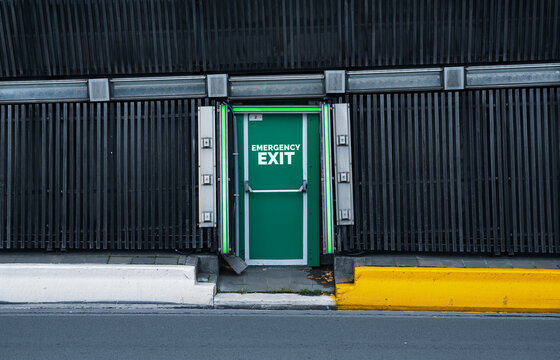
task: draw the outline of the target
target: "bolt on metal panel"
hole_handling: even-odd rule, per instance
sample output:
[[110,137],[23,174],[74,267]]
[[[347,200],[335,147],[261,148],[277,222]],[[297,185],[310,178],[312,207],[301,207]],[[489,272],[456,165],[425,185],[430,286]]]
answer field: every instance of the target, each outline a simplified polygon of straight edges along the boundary
[[216,227],[216,184],[214,180],[216,177],[215,116],[215,108],[212,106],[201,106],[198,110],[198,138],[199,154],[198,159],[199,181],[199,227]]
[[349,103],[333,104],[333,121],[334,155],[335,178],[336,190],[335,196],[336,202],[336,213],[337,225],[354,225],[353,195],[352,172],[351,138],[350,127]]

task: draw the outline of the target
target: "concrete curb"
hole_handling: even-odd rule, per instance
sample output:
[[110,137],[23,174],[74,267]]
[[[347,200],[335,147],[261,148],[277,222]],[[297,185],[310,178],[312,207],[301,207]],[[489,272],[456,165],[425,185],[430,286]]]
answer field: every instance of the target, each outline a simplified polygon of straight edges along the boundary
[[220,309],[255,309],[278,310],[336,310],[336,305],[333,297],[325,295],[317,296],[308,296],[296,294],[292,294],[250,293],[242,294],[236,293],[218,293],[214,299],[214,307]]
[[336,303],[339,309],[354,310],[362,309],[379,310],[458,311],[481,312],[521,312],[526,313],[537,312],[560,313],[560,270],[548,269],[463,268],[433,267],[355,267],[355,282],[351,284],[337,284],[336,294]]
[[196,265],[133,265],[89,264],[0,264],[0,302],[9,303],[44,303],[67,302],[129,302],[170,303],[191,306],[212,307],[217,285],[211,283],[197,283],[196,278]]

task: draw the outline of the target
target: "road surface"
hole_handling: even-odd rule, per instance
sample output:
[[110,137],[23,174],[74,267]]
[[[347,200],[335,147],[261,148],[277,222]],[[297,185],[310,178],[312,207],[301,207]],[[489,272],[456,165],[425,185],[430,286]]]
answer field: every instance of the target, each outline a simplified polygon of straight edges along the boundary
[[0,359],[252,359],[509,359],[560,359],[560,316],[548,315],[519,316],[427,313],[376,312],[196,310],[86,311],[67,310],[47,311],[4,311],[0,310]]

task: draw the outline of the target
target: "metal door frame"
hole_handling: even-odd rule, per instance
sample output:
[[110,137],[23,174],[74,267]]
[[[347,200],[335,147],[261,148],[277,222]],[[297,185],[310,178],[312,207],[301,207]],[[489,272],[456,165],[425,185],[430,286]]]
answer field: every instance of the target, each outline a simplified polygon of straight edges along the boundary
[[[248,159],[248,115],[252,113],[273,114],[296,114],[302,116],[302,166],[303,180],[307,179],[308,154],[307,143],[307,114],[321,114],[321,106],[240,106],[238,107],[233,107],[234,114],[243,114],[243,125],[244,173],[243,178],[245,183],[249,178]],[[308,265],[308,212],[307,193],[303,191],[303,251],[302,258],[298,259],[274,260],[276,259],[250,259],[250,252],[249,221],[249,193],[244,191],[244,230],[245,260],[248,265]],[[239,245],[236,250],[239,251]]]

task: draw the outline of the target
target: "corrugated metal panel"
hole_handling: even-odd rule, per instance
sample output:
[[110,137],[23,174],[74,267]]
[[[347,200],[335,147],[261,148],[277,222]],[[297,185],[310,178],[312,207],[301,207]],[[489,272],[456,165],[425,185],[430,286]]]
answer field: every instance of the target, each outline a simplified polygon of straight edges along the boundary
[[216,0],[204,1],[162,0],[5,0],[0,2],[0,77],[88,76],[109,75],[214,72],[220,71],[231,73],[302,71],[342,68],[352,69],[378,67],[448,64],[488,64],[508,62],[555,61],[560,58],[560,3],[554,0],[515,0],[497,1],[475,0],[347,0],[284,0],[240,1]]
[[197,226],[198,175],[197,170],[197,107],[208,103],[208,100],[183,100],[95,103],[70,103],[15,105],[0,105],[0,249],[216,249],[216,235],[213,229],[201,231]]
[[560,201],[560,88],[524,88],[512,89],[390,94],[368,94],[348,96],[344,100],[351,103],[353,140],[356,226],[338,228],[338,249],[345,251],[406,251],[492,253],[560,253],[559,205]]
[[[355,225],[338,227],[338,249],[345,251],[414,251],[482,253],[560,253],[560,122],[560,88],[522,88],[511,89],[351,95],[341,99],[351,104],[354,176]],[[206,99],[160,101],[0,105],[0,247],[14,249],[179,249],[216,249],[216,231],[197,229],[196,115],[198,105],[209,103]]]

